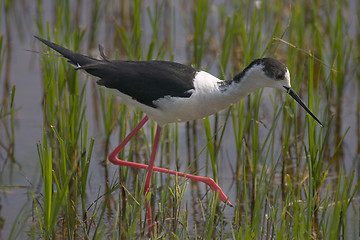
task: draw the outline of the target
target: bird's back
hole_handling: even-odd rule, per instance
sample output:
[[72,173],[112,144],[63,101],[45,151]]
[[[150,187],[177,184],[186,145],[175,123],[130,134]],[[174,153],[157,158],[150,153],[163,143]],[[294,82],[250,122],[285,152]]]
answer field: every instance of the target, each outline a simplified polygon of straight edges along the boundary
[[74,52],[59,45],[38,37],[36,38],[68,59],[68,62],[78,69],[84,70],[90,74],[99,78],[98,84],[114,90],[115,93],[119,92],[122,96],[126,95],[133,100],[150,107],[156,108],[154,101],[168,96],[173,97],[187,98],[191,96],[194,85],[193,81],[197,70],[189,66],[174,62],[154,60],[152,61],[124,61],[116,60],[108,61],[100,48],[100,53],[103,58],[101,60],[93,58]]
[[166,96],[177,97],[190,97],[192,92],[191,91],[194,87],[193,80],[196,73],[196,70],[191,67],[182,64],[165,61],[117,61],[104,62],[91,66],[85,68],[89,73],[100,78],[97,82],[100,85],[117,90],[122,93],[127,95],[139,102],[148,106],[157,108],[153,101],[155,101]]

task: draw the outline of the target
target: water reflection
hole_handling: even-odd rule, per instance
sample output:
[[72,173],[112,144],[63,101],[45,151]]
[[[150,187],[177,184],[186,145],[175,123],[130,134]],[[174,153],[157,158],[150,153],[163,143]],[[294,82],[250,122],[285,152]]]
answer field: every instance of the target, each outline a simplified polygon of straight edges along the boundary
[[[10,77],[10,69],[12,61],[12,48],[11,44],[4,45],[4,43],[11,43],[11,20],[9,14],[5,14],[5,37],[3,33],[0,36],[0,50],[1,62],[0,66],[1,80],[2,78],[1,84],[3,88],[1,92],[2,96],[1,100],[0,113],[1,127],[0,144],[1,152],[0,150],[1,163],[1,167],[2,171],[7,168],[8,162],[11,170],[12,166],[12,163],[15,163],[14,152],[14,137],[13,133],[14,123],[14,108],[12,100],[11,86]],[[9,9],[5,8],[5,13],[8,13]]]
[[[0,74],[1,79],[0,83],[3,88],[1,92],[2,96],[0,104],[0,165],[1,163],[0,185],[4,185],[8,182],[12,183],[12,173],[14,166],[16,163],[14,155],[15,147],[14,124],[14,111],[13,97],[15,94],[15,87],[14,85],[12,93],[10,88],[11,84],[10,80],[11,50],[11,45],[5,46],[4,41],[4,36],[2,33],[0,36],[0,57],[1,55]],[[0,231],[2,232],[4,228],[5,223],[5,218],[3,218],[3,201],[6,196],[7,189],[2,188],[1,192],[0,203]],[[9,42],[11,39],[9,24],[10,26],[8,13],[6,15],[5,22],[6,30],[5,41]],[[3,179],[7,175],[2,174],[6,171],[10,171],[9,179]],[[8,10],[6,8],[6,13]]]

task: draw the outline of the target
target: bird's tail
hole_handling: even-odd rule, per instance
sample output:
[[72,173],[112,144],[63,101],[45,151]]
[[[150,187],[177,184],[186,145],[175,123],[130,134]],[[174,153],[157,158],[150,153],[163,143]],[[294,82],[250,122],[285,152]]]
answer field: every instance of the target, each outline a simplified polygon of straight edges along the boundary
[[53,49],[59,53],[68,60],[68,62],[78,69],[82,69],[86,68],[86,66],[97,64],[101,61],[78,53],[74,52],[59,45],[41,38],[36,36],[33,36],[43,43],[49,47]]

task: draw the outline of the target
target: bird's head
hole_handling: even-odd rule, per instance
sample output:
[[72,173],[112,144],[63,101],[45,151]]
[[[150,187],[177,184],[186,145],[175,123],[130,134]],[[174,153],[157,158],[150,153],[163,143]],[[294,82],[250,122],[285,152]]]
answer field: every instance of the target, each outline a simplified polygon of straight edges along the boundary
[[279,61],[275,59],[271,58],[262,58],[260,59],[256,59],[251,62],[248,67],[246,67],[240,75],[235,76],[234,81],[240,81],[244,80],[249,82],[245,85],[247,85],[249,89],[254,90],[265,87],[269,87],[279,89],[287,93],[299,103],[322,127],[323,125],[319,120],[310,110],[295,92],[292,90],[290,82],[290,75],[289,71],[285,65]]
[[248,85],[252,85],[253,87],[247,86],[250,88],[254,88],[259,89],[257,88],[267,87],[276,88],[281,90],[287,92],[285,88],[291,88],[290,81],[290,74],[287,68],[284,64],[277,60],[272,58],[263,58],[259,59],[255,59],[243,70],[244,71],[234,78],[236,82],[238,78],[239,81],[249,81]]

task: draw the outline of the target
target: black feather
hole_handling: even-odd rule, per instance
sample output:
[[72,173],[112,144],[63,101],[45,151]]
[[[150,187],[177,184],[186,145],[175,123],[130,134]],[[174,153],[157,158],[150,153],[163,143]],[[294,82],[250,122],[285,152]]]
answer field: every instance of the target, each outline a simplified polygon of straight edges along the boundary
[[193,81],[197,70],[189,66],[174,62],[153,60],[155,61],[109,61],[105,56],[101,47],[99,48],[103,60],[99,60],[80,54],[76,53],[61,46],[43,39],[36,37],[40,41],[61,54],[79,69],[84,70],[90,74],[100,78],[97,83],[108,88],[116,89],[141,103],[152,107],[156,107],[154,101],[166,96],[187,98],[191,96],[194,86]]

